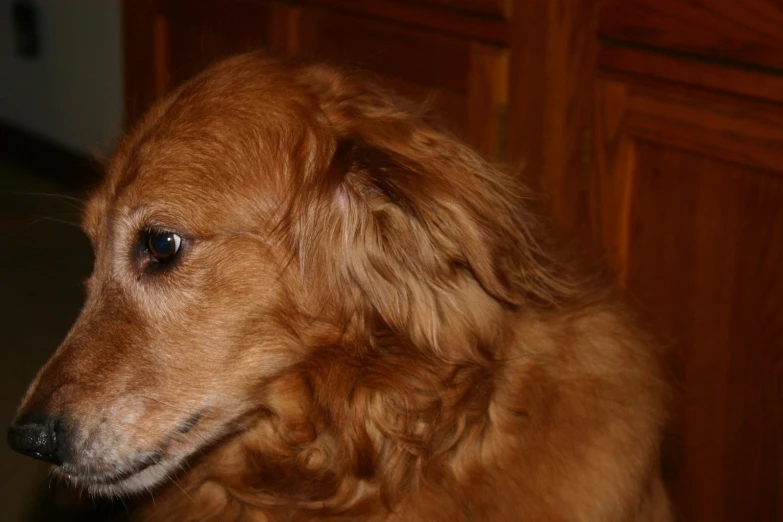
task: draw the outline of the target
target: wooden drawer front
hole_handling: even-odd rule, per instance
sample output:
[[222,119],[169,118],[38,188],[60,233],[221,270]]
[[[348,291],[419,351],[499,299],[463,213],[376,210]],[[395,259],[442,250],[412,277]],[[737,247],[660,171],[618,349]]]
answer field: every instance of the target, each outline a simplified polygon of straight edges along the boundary
[[783,75],[770,73],[756,68],[742,67],[711,61],[694,60],[680,55],[638,49],[623,45],[598,45],[597,62],[602,70],[614,73],[626,73],[638,78],[645,78],[683,84],[720,93],[775,102],[783,104]]
[[509,43],[509,20],[511,12],[511,0],[332,0],[301,0],[301,4],[307,7],[322,8],[360,16],[369,16],[396,22],[413,27],[425,28],[440,33],[504,45]]
[[496,17],[509,18],[511,13],[512,5],[512,0],[394,0],[403,3],[407,3],[423,5],[431,5],[457,11],[479,14]]
[[369,69],[377,73],[389,84],[403,94],[419,100],[430,99],[435,112],[464,139],[490,158],[502,157],[504,144],[503,132],[507,92],[507,53],[504,48],[460,38],[439,35],[394,23],[371,18],[365,18],[318,9],[303,9],[300,15],[297,34],[291,50],[307,56],[320,57]]
[[264,2],[253,2],[246,0],[221,0],[219,11],[212,0],[160,0],[155,26],[156,66],[156,95],[160,96],[173,87],[183,82],[213,62],[231,55],[270,45],[270,5]]
[[700,0],[696,1],[676,0],[669,1],[653,0],[608,0],[603,4],[600,16],[600,34],[613,39],[699,55],[775,69],[783,69],[783,3],[766,0]]

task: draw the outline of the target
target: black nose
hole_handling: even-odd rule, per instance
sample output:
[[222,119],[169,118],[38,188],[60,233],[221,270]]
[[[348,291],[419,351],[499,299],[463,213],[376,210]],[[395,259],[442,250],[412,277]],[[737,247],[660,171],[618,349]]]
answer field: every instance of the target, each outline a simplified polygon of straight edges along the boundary
[[11,448],[18,452],[37,459],[58,464],[62,464],[61,453],[61,445],[63,441],[59,440],[57,424],[54,420],[48,419],[27,420],[22,418],[9,428],[7,439]]

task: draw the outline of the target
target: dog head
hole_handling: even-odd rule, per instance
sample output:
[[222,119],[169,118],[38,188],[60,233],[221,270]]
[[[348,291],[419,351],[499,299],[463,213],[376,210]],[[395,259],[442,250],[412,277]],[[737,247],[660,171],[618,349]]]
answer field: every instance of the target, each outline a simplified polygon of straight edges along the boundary
[[410,346],[450,362],[490,359],[508,310],[547,307],[567,290],[537,241],[536,225],[516,184],[426,119],[419,110],[362,78],[320,65],[296,65],[248,54],[215,66],[159,103],[123,142],[107,168],[106,179],[85,207],[84,228],[94,246],[95,262],[82,312],[61,346],[31,384],[8,436],[15,449],[58,463],[57,472],[78,485],[106,495],[136,492],[166,479],[191,456],[238,431],[259,412],[275,409],[268,385],[324,346],[362,347],[378,328],[392,332]]

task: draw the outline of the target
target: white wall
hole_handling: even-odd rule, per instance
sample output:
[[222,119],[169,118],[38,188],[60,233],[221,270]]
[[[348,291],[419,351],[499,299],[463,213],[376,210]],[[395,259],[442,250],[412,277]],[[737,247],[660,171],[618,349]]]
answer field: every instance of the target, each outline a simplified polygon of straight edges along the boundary
[[23,59],[15,54],[11,15],[12,0],[0,0],[0,121],[34,133],[75,151],[90,154],[107,152],[121,134],[123,106],[121,0],[36,0],[39,15],[40,53],[36,59]]

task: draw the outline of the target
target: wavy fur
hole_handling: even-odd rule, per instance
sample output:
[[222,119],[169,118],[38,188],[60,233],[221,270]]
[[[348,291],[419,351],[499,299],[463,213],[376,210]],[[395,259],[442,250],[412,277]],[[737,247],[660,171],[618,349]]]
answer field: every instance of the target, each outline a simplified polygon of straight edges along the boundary
[[[244,55],[216,65],[162,101],[122,144],[85,215],[85,226],[96,244],[97,261],[84,314],[29,394],[49,403],[53,411],[71,411],[73,426],[91,426],[100,415],[91,405],[97,396],[130,400],[135,438],[95,435],[120,456],[156,447],[167,478],[149,478],[157,502],[138,513],[138,520],[293,521],[318,520],[419,521],[665,521],[671,518],[658,467],[668,392],[656,343],[638,328],[620,300],[561,252],[518,179],[487,163],[412,104],[392,94],[364,76],[324,65],[287,62],[257,55]],[[153,277],[127,267],[128,245],[144,226],[165,226],[186,236],[188,248],[171,272]],[[78,387],[88,376],[78,369],[105,353],[121,354],[102,382]],[[116,333],[132,324],[131,349],[117,349]],[[174,409],[133,402],[134,394],[154,398]],[[132,382],[134,364],[157,377]],[[107,316],[106,307],[121,311],[124,327]],[[186,420],[177,410],[192,415],[175,438],[167,434]],[[125,494],[122,486],[95,489],[106,494]],[[73,347],[89,342],[91,354]]]

